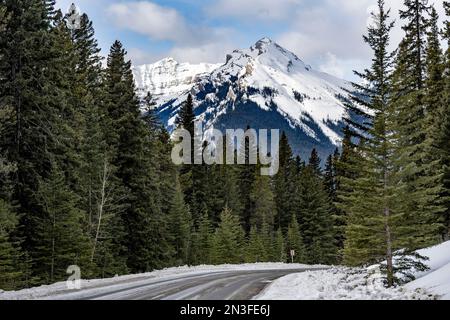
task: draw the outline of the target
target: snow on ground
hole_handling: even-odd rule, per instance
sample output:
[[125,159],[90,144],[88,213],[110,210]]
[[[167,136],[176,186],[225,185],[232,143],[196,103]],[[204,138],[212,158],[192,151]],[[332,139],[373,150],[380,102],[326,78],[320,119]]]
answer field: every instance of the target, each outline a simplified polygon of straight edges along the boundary
[[259,295],[254,299],[259,300],[419,300],[434,299],[434,296],[428,294],[423,290],[411,290],[404,288],[385,289],[382,280],[378,277],[371,277],[366,269],[354,269],[342,267],[336,267],[328,270],[312,271],[289,275],[277,280],[268,287]]
[[265,300],[388,300],[401,300],[450,299],[450,241],[434,247],[420,250],[419,254],[431,258],[427,263],[431,270],[416,274],[416,280],[402,287],[386,289],[379,274],[375,272],[376,268],[372,267],[365,269],[354,269],[342,267],[335,267],[330,269],[294,274],[278,279],[265,289],[256,299]]
[[270,263],[259,263],[255,264],[231,265],[207,266],[205,265],[192,267],[186,266],[166,269],[143,274],[129,275],[106,279],[81,280],[81,291],[68,289],[66,282],[61,282],[50,285],[16,291],[0,291],[0,300],[28,300],[37,299],[41,300],[57,298],[59,295],[63,295],[66,299],[70,297],[74,299],[83,298],[84,295],[91,295],[100,294],[106,290],[111,290],[111,286],[118,290],[128,287],[135,282],[141,284],[148,282],[149,283],[161,280],[169,280],[181,278],[188,276],[235,271],[281,270],[300,269],[306,268],[311,269],[321,269],[325,267],[318,265],[314,266],[298,264]]
[[420,254],[430,258],[430,259],[427,263],[430,268],[428,271],[418,274],[416,280],[406,285],[406,288],[413,289],[420,288],[424,288],[440,297],[441,299],[450,300],[450,240],[440,245],[419,251]]

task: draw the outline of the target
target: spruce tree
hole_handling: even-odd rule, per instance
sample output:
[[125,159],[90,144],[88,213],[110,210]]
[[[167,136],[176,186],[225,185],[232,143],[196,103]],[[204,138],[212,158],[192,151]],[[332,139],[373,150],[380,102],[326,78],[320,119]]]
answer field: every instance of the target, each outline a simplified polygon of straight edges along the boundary
[[192,96],[189,94],[186,101],[181,107],[178,113],[177,118],[175,123],[177,127],[185,130],[190,133],[191,141],[191,149],[189,154],[191,162],[190,164],[183,164],[180,169],[180,179],[184,194],[186,203],[191,206],[193,203],[194,186],[193,167],[195,151],[194,152],[195,142],[195,118],[193,100]]
[[[288,228],[286,244],[286,249],[288,250],[290,261],[297,263],[306,263],[308,260],[307,255],[307,251],[305,247],[298,222],[298,218],[294,215],[291,220],[291,222]],[[292,260],[292,258],[290,254],[292,250],[295,255]]]
[[192,241],[190,253],[190,265],[197,265],[210,264],[210,257],[212,246],[212,230],[211,223],[209,219],[208,214],[205,209],[202,214],[198,223],[198,226],[192,234]]
[[311,153],[311,154],[308,165],[309,165],[318,176],[320,176],[322,175],[321,162],[322,162],[318,154],[316,149],[314,148]]
[[180,266],[188,263],[191,243],[191,231],[192,229],[191,214],[188,207],[185,203],[183,194],[180,183],[177,180],[176,187],[176,191],[171,203],[170,216],[168,225],[170,234],[171,234],[172,246],[174,250],[174,265]]
[[395,160],[393,164],[397,180],[404,184],[404,193],[396,199],[402,200],[402,207],[400,211],[404,214],[401,232],[403,236],[403,241],[399,241],[400,245],[406,248],[405,252],[409,252],[435,244],[437,240],[440,227],[438,220],[444,208],[438,201],[440,193],[442,189],[440,173],[435,169],[434,161],[429,160],[430,141],[427,137],[427,131],[426,116],[428,112],[426,105],[426,81],[427,77],[426,58],[426,38],[430,22],[427,16],[429,9],[426,2],[421,0],[405,1],[405,10],[401,12],[401,18],[407,22],[404,27],[405,37],[400,45],[395,63],[395,70],[393,76],[393,97],[392,106],[395,111],[395,120],[393,125],[395,129],[394,142],[395,146],[393,154]]
[[286,262],[287,260],[285,241],[283,233],[281,229],[278,229],[275,234],[274,242],[273,243],[272,248],[273,248],[271,261],[275,262]]
[[266,262],[268,258],[267,257],[267,251],[265,246],[261,235],[256,227],[252,227],[250,232],[249,237],[248,243],[245,252],[245,261],[248,263],[255,263]]
[[18,223],[18,219],[11,207],[2,199],[0,199],[0,289],[5,290],[13,290],[19,288],[20,282],[22,275],[17,262],[18,262],[19,252],[17,251],[17,247],[12,239],[11,235],[16,230]]
[[439,145],[443,155],[444,175],[444,192],[443,196],[446,200],[445,204],[446,208],[446,212],[444,214],[444,218],[446,229],[443,236],[444,240],[450,239],[450,164],[450,115],[448,111],[448,107],[450,104],[450,2],[445,1],[444,6],[447,18],[445,21],[444,38],[447,43],[447,49],[444,58],[445,67],[444,80],[444,93],[442,97],[441,109],[440,116],[442,117],[441,126],[441,136]]
[[217,228],[213,237],[211,253],[212,264],[237,264],[242,263],[244,257],[245,233],[240,224],[239,218],[226,207],[221,214],[221,221],[218,228]]
[[90,261],[90,247],[89,238],[83,229],[85,213],[76,208],[77,196],[67,187],[64,175],[59,168],[55,166],[52,170],[51,174],[48,179],[40,182],[40,186],[38,192],[38,197],[41,201],[43,208],[43,214],[33,219],[33,225],[36,231],[34,241],[36,244],[35,249],[31,252],[33,260],[36,264],[35,268],[38,276],[42,279],[43,283],[52,283],[56,281],[61,281],[67,278],[66,269],[72,265],[78,265],[83,273],[89,274],[91,266]]
[[334,219],[331,210],[331,204],[325,189],[322,178],[318,174],[313,166],[308,166],[303,169],[298,178],[298,182],[299,190],[296,196],[296,206],[297,214],[304,243],[308,252],[306,258],[309,263],[318,263],[331,264],[336,262],[337,258],[337,248],[335,242],[334,227]]
[[278,173],[274,178],[274,192],[277,212],[275,222],[276,227],[286,231],[291,220],[292,215],[295,214],[294,202],[293,198],[296,193],[296,181],[295,176],[297,171],[291,148],[286,134],[283,132],[280,139],[279,152],[279,169]]
[[[445,92],[444,75],[444,55],[440,44],[439,29],[438,25],[439,19],[436,9],[432,6],[431,10],[426,52],[426,74],[424,94],[425,116],[424,122],[425,138],[423,145],[423,157],[421,161],[424,167],[425,175],[432,179],[427,178],[422,180],[421,188],[427,189],[431,194],[435,194],[435,200],[431,200],[439,205],[440,208],[436,208],[438,216],[435,221],[444,222],[445,220],[446,204],[448,195],[445,189],[444,181],[445,167],[445,150],[442,146],[443,131],[446,109],[442,104]],[[444,236],[447,230],[444,223],[440,232]]]
[[[254,209],[255,205],[251,195],[253,185],[258,174],[257,171],[257,164],[250,163],[251,155],[258,154],[257,139],[255,135],[252,139],[246,137],[246,138],[240,146],[239,153],[244,160],[245,158],[245,163],[238,166],[239,193],[241,201],[241,212],[239,212],[244,230],[248,235],[251,228],[251,221],[254,214]],[[249,126],[246,130],[250,130]]]
[[[365,125],[363,135],[358,146],[353,145],[351,137],[347,132],[344,142],[344,148],[340,163],[341,169],[339,200],[339,207],[346,213],[347,219],[346,236],[344,252],[344,262],[349,265],[357,265],[374,262],[384,257],[387,261],[387,276],[389,285],[393,285],[393,262],[392,235],[393,213],[392,197],[394,191],[390,185],[391,181],[392,153],[392,147],[388,137],[389,128],[389,111],[391,92],[391,72],[393,55],[388,52],[390,32],[394,25],[389,20],[390,10],[386,11],[384,1],[378,1],[378,11],[372,14],[373,25],[368,27],[368,35],[364,36],[364,40],[374,52],[374,56],[371,68],[362,73],[356,72],[357,75],[368,83],[366,86],[354,84],[359,94],[353,100],[374,113],[360,112],[365,115]],[[366,142],[369,137],[369,143]]]
[[253,185],[250,197],[254,205],[253,215],[250,219],[251,224],[260,231],[265,223],[272,229],[274,224],[274,218],[276,210],[275,204],[274,195],[271,189],[271,179],[267,176],[257,175],[257,176]]
[[125,60],[126,52],[120,42],[116,41],[112,46],[107,62],[104,95],[104,108],[106,114],[105,127],[108,145],[113,149],[112,165],[117,169],[116,176],[126,189],[123,201],[127,206],[121,217],[124,223],[126,236],[121,240],[126,248],[127,264],[132,272],[144,272],[163,266],[166,253],[166,247],[165,228],[160,219],[161,215],[161,199],[159,187],[159,177],[156,162],[157,157],[152,147],[149,136],[156,133],[151,132],[142,118],[140,110],[140,102],[136,95],[130,61]]
[[[40,237],[35,221],[45,215],[42,199],[37,196],[40,182],[48,179],[55,164],[67,175],[66,186],[71,190],[75,184],[75,172],[78,156],[76,148],[77,142],[77,114],[72,99],[72,86],[74,60],[73,49],[69,31],[63,22],[61,13],[53,9],[54,1],[45,1],[30,0],[26,1],[2,1],[9,18],[0,37],[0,104],[12,107],[8,117],[2,120],[3,129],[0,142],[0,152],[6,155],[9,162],[17,163],[17,170],[14,179],[14,189],[10,200],[17,206],[21,226],[20,231],[23,238],[24,257],[28,255],[27,250],[32,257]],[[38,269],[35,273],[41,273]]]

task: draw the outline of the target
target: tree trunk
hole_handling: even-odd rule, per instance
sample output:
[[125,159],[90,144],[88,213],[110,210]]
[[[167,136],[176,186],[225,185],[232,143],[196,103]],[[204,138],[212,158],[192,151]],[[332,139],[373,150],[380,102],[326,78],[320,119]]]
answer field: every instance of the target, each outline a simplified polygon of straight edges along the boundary
[[105,159],[103,168],[101,185],[100,200],[98,206],[98,218],[95,238],[94,241],[91,257],[91,262],[93,262],[98,241],[101,228],[101,225],[103,217],[104,208],[107,201],[107,197],[106,190],[108,179],[108,165],[106,159]]

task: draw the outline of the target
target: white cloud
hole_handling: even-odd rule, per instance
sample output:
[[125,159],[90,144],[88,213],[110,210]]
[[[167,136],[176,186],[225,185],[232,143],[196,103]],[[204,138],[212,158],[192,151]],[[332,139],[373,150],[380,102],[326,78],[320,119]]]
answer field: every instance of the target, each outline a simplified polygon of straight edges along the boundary
[[278,1],[270,0],[218,0],[210,6],[206,8],[206,12],[211,16],[218,17],[231,17],[247,19],[270,20],[275,21],[285,19],[293,13],[292,10],[302,3],[302,0],[276,0]]
[[160,6],[151,2],[144,1],[139,2],[119,3],[110,5],[107,11],[113,22],[118,26],[150,37],[157,40],[167,40],[189,42],[195,39],[195,32],[186,22],[183,16],[178,13],[175,9]]
[[146,64],[150,62],[160,60],[166,57],[166,55],[164,54],[156,54],[136,48],[130,48],[128,51],[127,58],[131,60],[132,61],[134,65],[139,65]]
[[153,40],[167,40],[173,42],[173,47],[166,52],[164,56],[160,55],[152,55],[135,48],[130,50],[129,56],[135,64],[148,63],[167,56],[171,56],[181,62],[189,62],[193,63],[206,62],[216,63],[225,59],[226,52],[232,48],[235,49],[232,39],[233,29],[228,28],[210,27],[189,23],[181,13],[172,8],[164,7],[149,1],[141,1],[137,2],[117,3],[109,6],[107,10],[108,15],[113,22],[120,28],[130,30],[148,37]]
[[234,44],[230,42],[216,42],[210,43],[204,45],[188,47],[176,47],[169,51],[169,55],[173,57],[176,60],[181,62],[200,63],[204,62],[207,63],[216,63],[225,62],[226,53],[230,52],[236,48]]
[[[328,70],[327,72],[337,75],[345,74],[347,78],[352,76],[352,70],[366,67],[363,62],[369,63],[372,53],[362,39],[362,35],[367,33],[367,25],[370,20],[370,14],[376,4],[376,0],[360,0],[356,1],[342,0],[320,0],[308,6],[303,6],[301,10],[296,11],[296,15],[288,29],[277,36],[276,40],[283,46],[297,54],[307,62],[317,66],[322,70]],[[396,20],[396,26],[391,35],[391,46],[392,51],[404,36],[401,27],[405,23],[400,20],[398,12],[403,6],[403,1],[397,0],[386,0],[386,7],[391,9],[391,18]],[[435,0],[435,4],[442,19],[445,16],[441,0]]]
[[335,55],[329,52],[326,55],[326,62],[319,67],[320,71],[328,73],[335,76],[339,78],[344,78],[345,76],[345,71],[341,61],[339,61]]

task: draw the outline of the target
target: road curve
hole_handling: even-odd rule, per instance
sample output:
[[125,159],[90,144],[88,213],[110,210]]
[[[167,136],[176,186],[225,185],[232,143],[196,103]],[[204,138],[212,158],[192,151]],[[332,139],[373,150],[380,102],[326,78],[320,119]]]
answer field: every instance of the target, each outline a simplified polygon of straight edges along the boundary
[[304,272],[311,269],[293,269],[289,270],[272,270],[250,271],[230,271],[187,275],[164,280],[154,280],[150,281],[146,280],[130,282],[125,284],[106,286],[96,290],[88,290],[79,292],[75,295],[61,295],[52,299],[71,300],[75,299],[84,300],[250,300],[256,296],[267,286],[273,281],[289,274]]

